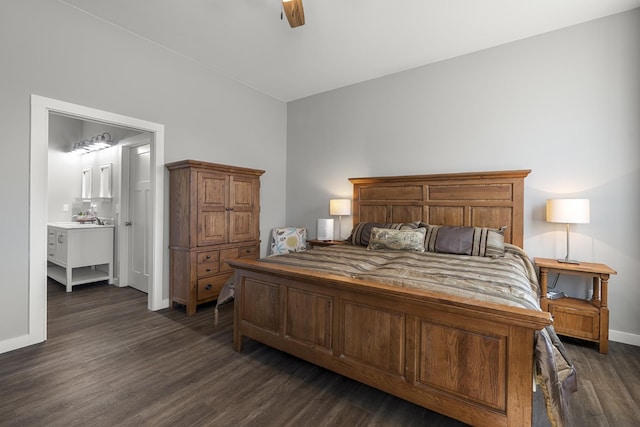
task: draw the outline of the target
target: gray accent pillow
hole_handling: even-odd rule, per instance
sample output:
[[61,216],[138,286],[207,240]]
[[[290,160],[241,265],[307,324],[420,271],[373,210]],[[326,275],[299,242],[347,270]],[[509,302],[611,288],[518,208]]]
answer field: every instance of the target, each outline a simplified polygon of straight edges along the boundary
[[436,252],[488,257],[503,257],[505,252],[504,239],[504,231],[506,227],[499,229],[495,229],[483,227],[447,226],[420,223],[420,227],[427,227],[427,232],[425,243],[425,247],[428,252]]
[[438,231],[435,243],[435,252],[444,253],[468,255],[472,255],[473,243],[474,229],[470,227],[443,226]]

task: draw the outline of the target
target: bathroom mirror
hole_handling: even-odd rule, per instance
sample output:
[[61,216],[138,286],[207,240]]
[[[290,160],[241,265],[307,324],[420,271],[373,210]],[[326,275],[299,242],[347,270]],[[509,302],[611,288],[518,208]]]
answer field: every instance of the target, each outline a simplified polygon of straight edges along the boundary
[[81,183],[81,199],[89,199],[93,196],[91,195],[92,181],[92,168],[87,168],[82,170]]
[[104,198],[111,198],[112,196],[112,164],[106,164],[101,166],[100,167],[100,184],[99,197]]

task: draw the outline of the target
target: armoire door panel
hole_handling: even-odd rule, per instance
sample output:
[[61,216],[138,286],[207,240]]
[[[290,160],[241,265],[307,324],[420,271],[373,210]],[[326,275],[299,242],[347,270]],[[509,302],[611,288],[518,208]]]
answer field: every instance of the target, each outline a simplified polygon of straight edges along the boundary
[[253,240],[257,239],[256,232],[256,225],[255,220],[256,218],[253,212],[244,212],[232,211],[230,217],[230,230],[229,241],[232,243]]
[[236,177],[232,177],[232,182],[230,186],[231,191],[230,196],[230,208],[235,209],[253,209],[255,197],[255,192],[258,190],[256,184],[257,180],[253,179],[247,179]]
[[226,208],[226,197],[228,185],[228,176],[220,175],[204,172],[198,172],[198,176],[199,184],[198,189],[199,193],[198,202],[199,208],[212,208],[217,207],[222,208]]
[[202,211],[198,218],[198,246],[207,246],[209,245],[226,243],[228,238],[227,235],[227,212],[223,210],[224,211]]

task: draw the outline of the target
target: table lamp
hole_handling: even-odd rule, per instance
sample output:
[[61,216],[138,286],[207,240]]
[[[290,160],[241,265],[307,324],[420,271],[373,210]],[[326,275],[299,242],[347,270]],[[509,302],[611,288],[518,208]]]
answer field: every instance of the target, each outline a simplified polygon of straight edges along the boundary
[[342,235],[341,216],[346,215],[351,215],[351,199],[330,199],[330,215],[339,217],[339,239],[342,240]]
[[575,264],[579,264],[579,262],[570,258],[570,224],[586,223],[590,223],[590,203],[589,199],[548,199],[546,205],[546,222],[562,223],[566,223],[566,255],[564,259],[557,259],[558,262]]

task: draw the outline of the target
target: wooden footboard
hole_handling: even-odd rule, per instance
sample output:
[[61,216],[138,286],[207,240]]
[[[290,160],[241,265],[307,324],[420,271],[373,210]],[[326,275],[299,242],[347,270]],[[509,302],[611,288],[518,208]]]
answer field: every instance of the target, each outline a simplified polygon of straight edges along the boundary
[[532,419],[534,332],[552,323],[548,313],[491,304],[475,305],[474,301],[307,271],[248,260],[232,260],[228,262],[235,268],[234,350],[241,351],[244,336],[250,338],[391,394],[466,423],[479,426],[528,426]]

